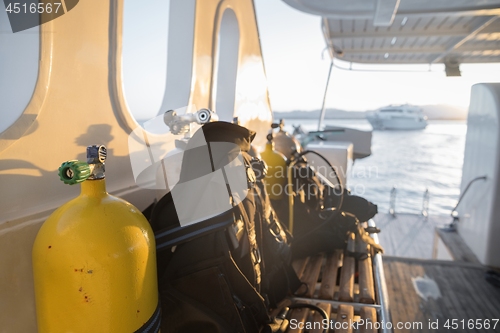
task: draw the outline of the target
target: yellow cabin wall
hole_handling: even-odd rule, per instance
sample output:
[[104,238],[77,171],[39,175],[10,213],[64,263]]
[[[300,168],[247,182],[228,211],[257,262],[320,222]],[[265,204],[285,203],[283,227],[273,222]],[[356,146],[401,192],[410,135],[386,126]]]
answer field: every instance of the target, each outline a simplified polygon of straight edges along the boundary
[[[138,188],[135,184],[130,163],[127,143],[129,133],[138,125],[128,111],[122,89],[121,74],[121,41],[123,0],[88,0],[79,2],[74,9],[62,16],[41,26],[40,70],[34,94],[23,115],[8,129],[0,134],[0,268],[0,332],[35,332],[36,326],[31,257],[31,251],[35,236],[42,223],[53,210],[79,193],[79,186],[64,185],[58,178],[57,169],[62,161],[73,159],[85,160],[85,146],[92,144],[104,144],[109,148],[106,164],[106,177],[109,191],[143,209],[152,202],[155,195],[153,191]],[[235,11],[240,27],[240,44],[238,78],[236,90],[235,113],[244,124],[259,132],[258,142],[263,142],[272,119],[252,0],[204,0],[197,2],[196,9],[193,72],[190,102],[199,108],[210,107],[214,74],[214,58],[217,48],[216,37],[222,9],[229,7]]]

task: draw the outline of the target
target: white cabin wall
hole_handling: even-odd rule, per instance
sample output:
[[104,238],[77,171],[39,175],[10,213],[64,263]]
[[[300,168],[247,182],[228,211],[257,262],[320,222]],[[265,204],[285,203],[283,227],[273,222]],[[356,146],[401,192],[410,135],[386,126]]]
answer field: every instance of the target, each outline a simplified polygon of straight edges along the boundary
[[[5,309],[0,312],[1,329],[7,332],[35,332],[36,328],[31,261],[31,250],[35,236],[41,224],[53,210],[79,193],[79,186],[66,186],[58,179],[57,170],[62,161],[73,159],[85,160],[85,146],[92,144],[104,144],[108,147],[107,174],[108,191],[126,196],[135,186],[128,155],[127,138],[132,126],[136,125],[126,109],[121,109],[114,99],[114,82],[109,78],[116,63],[116,53],[112,52],[114,40],[109,32],[116,20],[116,15],[110,15],[111,2],[94,0],[81,2],[70,12],[40,27],[41,45],[40,69],[36,89],[24,114],[34,114],[36,118],[19,138],[12,140],[8,137],[0,137],[3,144],[10,139],[10,145],[0,152],[0,159],[4,165],[0,178],[0,267],[0,292]],[[142,209],[148,196],[148,192],[136,197],[145,199],[134,202]],[[11,129],[22,129],[23,123],[15,123]]]
[[473,183],[459,205],[458,210],[460,220],[458,225],[460,234],[467,244],[483,264],[500,267],[500,243],[496,238],[500,233],[500,148],[499,122],[500,114],[500,83],[485,83],[472,86],[471,99],[468,117],[468,123],[461,189],[462,194],[472,179],[486,175],[487,181],[480,180]]
[[[121,64],[122,0],[82,0],[68,13],[40,27],[40,57],[37,83],[32,98],[20,118],[8,129],[0,134],[0,265],[0,296],[0,332],[36,332],[36,327],[31,259],[31,249],[38,229],[54,209],[78,195],[80,186],[66,186],[58,179],[57,170],[62,161],[74,159],[85,160],[85,146],[92,144],[104,144],[109,148],[106,164],[106,176],[108,191],[125,199],[143,210],[155,197],[155,191],[136,187],[129,157],[128,136],[138,125],[129,112],[122,90]],[[198,108],[209,107],[212,96],[216,28],[221,18],[219,14],[225,7],[234,10],[240,29],[240,38],[237,85],[235,91],[235,116],[239,117],[243,125],[258,131],[259,141],[263,143],[272,118],[269,104],[253,4],[251,0],[199,0],[196,4],[191,85],[188,104],[195,104]]]

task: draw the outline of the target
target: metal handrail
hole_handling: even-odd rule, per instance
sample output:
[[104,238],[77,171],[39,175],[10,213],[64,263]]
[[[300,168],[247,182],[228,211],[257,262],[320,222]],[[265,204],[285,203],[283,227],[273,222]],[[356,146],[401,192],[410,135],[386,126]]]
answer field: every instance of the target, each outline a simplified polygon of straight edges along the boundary
[[390,205],[389,212],[394,218],[395,214],[395,206],[397,191],[396,187],[393,187],[390,194]]
[[454,214],[456,211],[463,198],[469,189],[472,184],[473,183],[479,180],[487,180],[487,176],[485,175],[483,176],[479,176],[475,178],[470,181],[461,195],[456,205],[451,212],[451,214],[450,215],[455,218],[457,217]]
[[[395,186],[391,189],[390,196],[390,203],[389,214],[391,214],[394,218],[396,214],[396,205],[397,189]],[[423,216],[426,218],[428,217],[429,201],[429,191],[426,187],[426,189],[423,196],[423,200],[421,214]]]
[[[380,330],[381,333],[393,333],[392,325],[387,325],[387,323],[392,323],[390,310],[389,307],[389,300],[385,277],[383,264],[382,259],[382,255],[379,251],[373,256],[373,261],[374,275],[376,287],[376,296],[378,300],[380,305],[379,312],[379,318],[381,322],[386,323]],[[375,242],[375,243],[379,244],[379,241],[377,233],[371,234],[371,236]],[[376,227],[375,223],[372,218],[368,222],[368,227]]]
[[429,191],[430,190],[426,189],[423,196],[423,201],[421,214],[427,219],[428,217],[429,199]]

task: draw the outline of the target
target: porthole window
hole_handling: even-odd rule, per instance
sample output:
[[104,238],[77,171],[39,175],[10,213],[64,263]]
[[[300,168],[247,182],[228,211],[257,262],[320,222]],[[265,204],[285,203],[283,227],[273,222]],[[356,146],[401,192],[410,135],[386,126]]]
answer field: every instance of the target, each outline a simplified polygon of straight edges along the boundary
[[133,0],[125,0],[124,7],[122,50],[122,66],[124,95],[129,110],[138,122],[142,123],[169,109],[175,109],[188,105],[191,83],[194,28],[195,0],[178,0],[141,2]]
[[0,43],[0,133],[4,132],[20,118],[30,101],[34,91],[38,77],[39,63],[39,27],[37,26],[27,30],[15,33],[12,33],[7,14],[2,5],[0,5]]
[[217,76],[215,108],[220,120],[227,121],[232,121],[234,112],[235,102],[235,91],[238,66],[240,33],[237,19],[233,10],[228,7],[224,12],[220,25],[218,41],[217,60]]

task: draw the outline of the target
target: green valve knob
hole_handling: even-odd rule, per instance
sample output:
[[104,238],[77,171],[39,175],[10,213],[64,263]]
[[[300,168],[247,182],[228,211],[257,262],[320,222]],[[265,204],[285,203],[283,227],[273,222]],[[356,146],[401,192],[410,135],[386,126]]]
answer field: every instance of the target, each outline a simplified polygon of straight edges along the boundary
[[85,162],[80,161],[76,160],[70,160],[72,161],[67,161],[63,163],[59,169],[59,176],[62,181],[66,184],[73,185],[85,181],[91,174],[89,165]]

